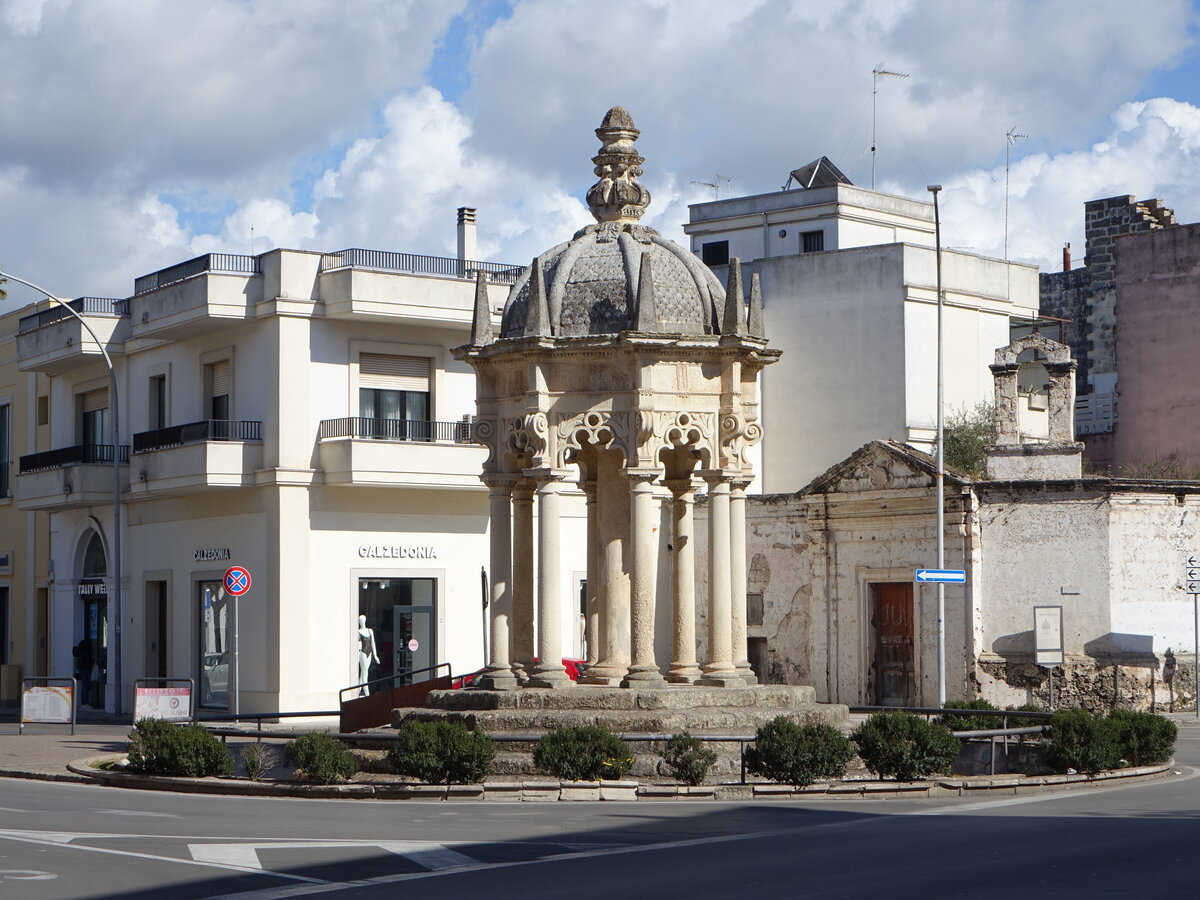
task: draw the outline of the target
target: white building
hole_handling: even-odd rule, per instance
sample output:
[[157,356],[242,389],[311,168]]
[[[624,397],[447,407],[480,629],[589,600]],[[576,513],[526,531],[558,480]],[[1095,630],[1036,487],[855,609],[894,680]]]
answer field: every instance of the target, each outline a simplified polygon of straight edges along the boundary
[[[195,677],[201,706],[228,709],[236,689],[242,712],[334,709],[340,689],[358,682],[356,617],[366,614],[381,656],[370,677],[447,662],[456,674],[484,664],[483,568],[487,561],[488,498],[479,476],[486,451],[473,441],[474,375],[448,351],[467,342],[476,292],[475,270],[486,269],[488,305],[499,310],[517,270],[502,265],[359,250],[326,254],[278,249],[258,256],[210,254],[140,278],[128,300],[73,300],[112,356],[119,385],[123,554],[120,627],[122,708],[130,710],[133,682],[140,677]],[[94,658],[92,703],[113,709],[118,619],[111,607],[113,402],[98,345],[64,311],[43,303],[21,320],[16,344],[19,369],[50,374],[28,406],[41,424],[19,453],[18,508],[50,515],[50,562],[38,576],[49,588],[49,674],[71,674],[74,648]],[[577,584],[586,568],[581,519],[566,509],[561,584]],[[235,562],[251,571],[252,589],[235,605],[222,586],[222,574]],[[567,606],[562,617],[564,653],[582,651],[579,609]],[[469,249],[473,223],[463,223]]]
[[[693,248],[709,265],[721,266],[734,256],[761,279],[766,334],[785,355],[763,376],[763,490],[771,492],[797,489],[871,439],[887,438],[930,450],[936,427],[936,264],[933,203],[884,194],[851,185],[823,158],[794,173],[807,188],[692,205],[687,231]],[[1034,318],[1039,304],[1037,268],[944,249],[943,266],[946,410],[970,409],[992,395],[988,367],[996,348],[1008,344],[1010,321]]]

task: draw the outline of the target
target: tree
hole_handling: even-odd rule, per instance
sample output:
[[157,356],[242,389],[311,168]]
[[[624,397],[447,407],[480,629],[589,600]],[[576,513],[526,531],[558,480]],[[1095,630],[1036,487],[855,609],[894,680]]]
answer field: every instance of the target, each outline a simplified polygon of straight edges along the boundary
[[985,470],[986,448],[996,442],[996,413],[994,405],[988,402],[979,402],[972,408],[964,407],[949,414],[944,421],[944,460],[947,468],[976,477],[983,477]]

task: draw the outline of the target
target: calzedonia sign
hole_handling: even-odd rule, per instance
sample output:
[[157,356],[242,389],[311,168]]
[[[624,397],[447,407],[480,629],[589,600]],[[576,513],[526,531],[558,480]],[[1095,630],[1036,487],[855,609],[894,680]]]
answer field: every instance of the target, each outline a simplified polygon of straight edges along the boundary
[[194,561],[218,561],[229,560],[231,556],[229,548],[199,548],[194,551]]
[[436,547],[413,545],[406,546],[386,545],[361,545],[358,549],[358,555],[362,558],[415,559],[438,559]]

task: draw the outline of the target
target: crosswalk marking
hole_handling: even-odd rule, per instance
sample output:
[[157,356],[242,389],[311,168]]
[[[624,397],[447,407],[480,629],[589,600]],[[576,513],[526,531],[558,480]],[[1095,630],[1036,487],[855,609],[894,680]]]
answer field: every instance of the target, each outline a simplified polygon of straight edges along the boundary
[[477,860],[437,843],[404,841],[281,841],[277,842],[252,842],[188,844],[189,853],[194,861],[251,868],[264,869],[257,851],[268,850],[324,849],[339,848],[378,848],[407,859],[430,871],[466,865],[476,865]]

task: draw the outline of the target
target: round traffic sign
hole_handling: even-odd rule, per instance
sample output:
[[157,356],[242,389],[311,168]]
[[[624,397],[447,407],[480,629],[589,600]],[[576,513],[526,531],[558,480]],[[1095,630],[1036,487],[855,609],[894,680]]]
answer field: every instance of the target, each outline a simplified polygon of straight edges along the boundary
[[251,584],[251,577],[249,571],[243,566],[231,566],[224,574],[223,580],[225,589],[231,596],[241,596],[249,591]]

